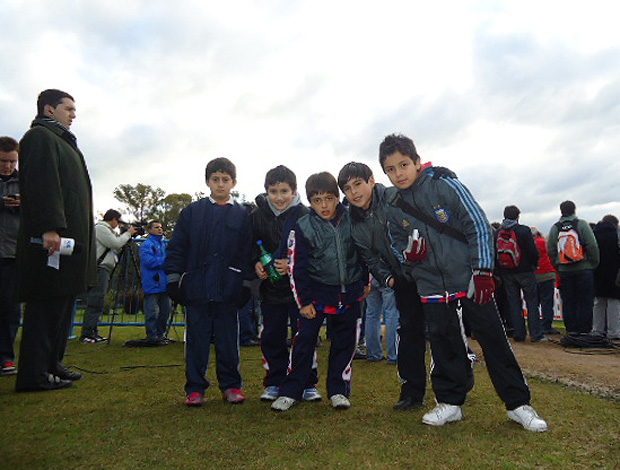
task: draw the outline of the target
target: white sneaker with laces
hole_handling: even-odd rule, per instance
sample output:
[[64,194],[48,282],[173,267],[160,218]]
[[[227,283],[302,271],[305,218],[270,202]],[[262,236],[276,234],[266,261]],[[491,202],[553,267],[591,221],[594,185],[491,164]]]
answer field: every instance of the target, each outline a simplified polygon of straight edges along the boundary
[[274,401],[278,398],[279,394],[279,390],[277,386],[268,386],[261,395],[260,398],[261,401]]
[[330,397],[331,402],[334,409],[344,410],[349,409],[351,405],[349,399],[345,396],[341,394],[337,394]]
[[310,401],[308,402],[320,401],[322,400],[322,396],[318,389],[314,387],[310,388],[308,388],[304,390],[303,395],[302,397],[303,401]]
[[508,411],[508,417],[513,420],[522,425],[526,430],[534,432],[544,432],[548,430],[547,424],[530,405],[524,405],[512,410]]
[[428,425],[437,426],[442,426],[448,423],[460,421],[463,417],[462,410],[460,406],[443,403],[438,403],[434,409],[423,416],[423,423]]
[[295,405],[296,405],[298,401],[290,397],[280,396],[272,403],[271,408],[272,410],[282,412],[287,411]]

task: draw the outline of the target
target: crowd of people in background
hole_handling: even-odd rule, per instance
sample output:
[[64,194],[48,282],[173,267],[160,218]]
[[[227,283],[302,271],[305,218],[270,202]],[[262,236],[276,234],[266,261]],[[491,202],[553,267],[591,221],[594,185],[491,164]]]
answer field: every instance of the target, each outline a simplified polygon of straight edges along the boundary
[[[167,245],[160,221],[149,221],[146,240],[140,245],[140,268],[144,303],[146,342],[152,345],[167,344],[166,331],[172,303],[185,307],[186,341],[186,406],[201,406],[210,385],[207,376],[211,347],[214,343],[216,376],[224,400],[234,405],[246,400],[240,368],[240,346],[260,346],[265,370],[261,400],[271,403],[271,410],[285,412],[302,401],[319,403],[317,347],[322,326],[326,323],[330,349],[326,377],[326,394],[334,410],[351,408],[353,359],[360,356],[361,337],[365,337],[365,360],[396,366],[401,384],[395,410],[423,408],[427,382],[426,345],[429,340],[434,364],[429,376],[438,405],[423,416],[423,423],[437,427],[463,419],[462,407],[474,381],[473,357],[466,335],[471,332],[483,350],[491,380],[510,417],[529,431],[546,432],[547,424],[531,406],[530,390],[508,341],[542,343],[561,332],[553,326],[557,286],[566,334],[599,336],[611,341],[620,340],[620,241],[617,217],[608,214],[595,225],[577,217],[575,204],[568,200],[560,203],[560,217],[545,237],[537,228],[521,224],[521,210],[515,205],[505,206],[503,222],[491,224],[479,204],[451,170],[423,162],[410,138],[392,133],[379,146],[379,165],[394,187],[377,184],[370,168],[362,162],[347,163],[336,177],[324,171],[311,175],[304,187],[309,207],[303,204],[294,172],[282,164],[266,172],[265,189],[251,205],[239,205],[230,194],[237,182],[235,164],[221,157],[207,163],[204,177],[211,194],[183,209]],[[17,375],[16,391],[48,391],[72,387],[83,375],[63,365],[77,295],[88,293],[80,341],[89,345],[106,341],[97,331],[110,281],[120,251],[137,232],[132,226],[120,234],[121,212],[111,209],[94,225],[91,184],[84,157],[70,128],[76,116],[75,100],[68,93],[50,88],[38,95],[36,119],[19,143],[10,137],[0,137],[0,374]],[[14,344],[20,321],[20,301],[24,306],[18,368],[15,364]],[[255,311],[261,311],[261,330],[257,324]]]

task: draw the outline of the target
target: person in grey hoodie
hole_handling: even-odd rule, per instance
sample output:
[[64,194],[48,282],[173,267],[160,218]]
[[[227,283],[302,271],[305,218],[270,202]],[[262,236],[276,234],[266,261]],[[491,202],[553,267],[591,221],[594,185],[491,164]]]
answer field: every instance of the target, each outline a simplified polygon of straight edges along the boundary
[[[567,333],[590,333],[592,327],[594,295],[594,269],[598,266],[600,259],[599,248],[594,234],[588,222],[577,218],[575,202],[565,201],[560,204],[561,216],[560,220],[551,227],[547,240],[547,247],[550,259],[560,278],[560,291],[563,307],[563,316]],[[579,241],[583,248],[584,256],[582,260],[571,263],[563,262],[558,247],[558,242],[561,226],[565,224],[575,224],[579,237]]]

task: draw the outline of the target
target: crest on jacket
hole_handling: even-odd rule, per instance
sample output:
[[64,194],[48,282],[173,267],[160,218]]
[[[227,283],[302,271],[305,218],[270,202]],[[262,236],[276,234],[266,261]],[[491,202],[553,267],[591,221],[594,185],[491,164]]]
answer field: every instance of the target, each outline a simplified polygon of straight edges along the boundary
[[450,215],[448,211],[440,206],[435,206],[433,210],[436,218],[439,222],[444,224],[448,222]]

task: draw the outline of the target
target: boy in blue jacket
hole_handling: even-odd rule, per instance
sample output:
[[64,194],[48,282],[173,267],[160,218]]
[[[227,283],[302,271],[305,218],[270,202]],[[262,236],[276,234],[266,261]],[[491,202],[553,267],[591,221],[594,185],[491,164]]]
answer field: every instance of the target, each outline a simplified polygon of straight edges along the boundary
[[306,193],[311,206],[310,213],[300,218],[288,237],[288,255],[289,277],[294,296],[300,310],[299,330],[294,340],[288,374],[280,385],[278,399],[274,401],[271,407],[273,411],[286,411],[300,401],[311,373],[317,337],[324,320],[328,321],[331,341],[327,382],[327,392],[334,409],[346,409],[350,408],[351,378],[351,368],[360,329],[360,301],[364,298],[368,275],[359,259],[351,234],[351,223],[348,211],[339,201],[339,190],[335,178],[327,172],[311,175],[306,182]]
[[140,258],[142,285],[145,296],[144,302],[146,337],[147,342],[160,345],[165,343],[165,333],[170,310],[170,300],[166,292],[167,288],[167,279],[164,269],[164,265],[166,257],[166,248],[163,238],[163,226],[158,220],[148,222],[147,229],[149,235],[140,247]]
[[210,386],[206,376],[209,359],[211,337],[214,336],[216,359],[216,375],[225,401],[232,403],[242,403],[245,399],[239,367],[239,357],[237,303],[241,293],[243,280],[251,278],[250,255],[252,239],[252,229],[250,217],[246,209],[234,201],[230,193],[236,183],[236,167],[227,158],[217,158],[208,163],[206,169],[206,182],[211,191],[210,196],[190,204],[181,213],[168,246],[165,271],[168,276],[168,293],[172,299],[186,306],[186,406],[199,406],[203,403],[205,390]]

